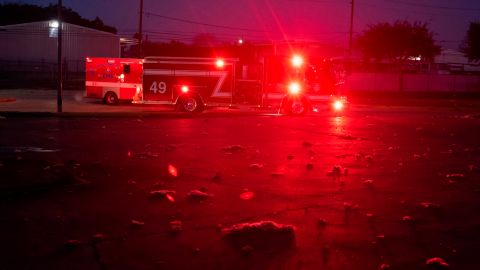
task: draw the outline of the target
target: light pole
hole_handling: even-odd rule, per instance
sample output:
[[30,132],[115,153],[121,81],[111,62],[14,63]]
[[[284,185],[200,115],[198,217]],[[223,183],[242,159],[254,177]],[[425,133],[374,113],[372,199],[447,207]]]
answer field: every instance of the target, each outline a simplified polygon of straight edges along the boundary
[[62,93],[63,83],[62,72],[63,68],[62,63],[62,0],[59,0],[58,3],[57,12],[58,20],[57,45],[58,61],[57,66],[58,64],[58,74],[57,95],[57,112],[62,112]]
[[352,0],[351,5],[351,10],[350,23],[349,40],[349,57],[353,56],[352,55],[353,36],[353,26],[354,12],[354,8],[355,0]]
[[139,58],[142,58],[143,56],[142,48],[143,30],[143,0],[140,0],[140,4],[139,19],[139,31],[138,29],[139,37],[139,44],[138,42],[139,48]]

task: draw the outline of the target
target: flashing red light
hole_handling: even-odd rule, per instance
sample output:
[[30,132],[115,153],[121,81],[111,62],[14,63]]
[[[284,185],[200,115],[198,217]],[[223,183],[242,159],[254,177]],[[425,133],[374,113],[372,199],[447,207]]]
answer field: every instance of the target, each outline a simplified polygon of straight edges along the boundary
[[216,67],[219,68],[223,68],[225,65],[225,63],[223,59],[217,59],[216,62]]
[[186,93],[185,94],[189,92],[189,87],[185,85],[184,84],[181,88],[182,93]]
[[218,68],[223,68],[225,65],[225,61],[222,60],[224,59],[217,59],[217,62],[216,60],[215,64],[217,67]]
[[336,111],[340,111],[343,110],[344,106],[344,103],[340,100],[336,100],[335,102],[334,100],[333,106],[332,104],[334,110]]
[[303,58],[299,55],[294,55],[291,60],[292,66],[298,68],[302,66],[304,62]]
[[301,87],[299,83],[297,82],[294,82],[290,83],[290,84],[288,88],[290,94],[295,95],[299,94],[301,90]]

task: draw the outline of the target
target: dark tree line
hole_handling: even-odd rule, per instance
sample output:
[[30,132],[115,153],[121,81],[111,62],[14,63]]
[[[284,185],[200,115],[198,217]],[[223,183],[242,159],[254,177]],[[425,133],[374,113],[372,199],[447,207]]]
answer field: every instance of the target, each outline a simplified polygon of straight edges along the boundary
[[[8,3],[6,4],[0,4],[0,25],[5,25],[25,23],[40,21],[51,20],[57,18],[57,5],[51,5],[44,7],[27,4]],[[76,12],[69,8],[63,6],[62,13],[63,21],[73,24],[95,29],[116,34],[118,30],[114,27],[107,25],[98,17],[92,20],[89,20],[82,17]]]
[[365,59],[386,60],[397,62],[402,62],[406,60],[410,57],[416,57],[420,56],[424,61],[433,61],[434,57],[441,52],[441,47],[436,45],[433,39],[433,33],[427,28],[427,24],[418,22],[412,23],[405,21],[397,21],[393,23],[384,22],[368,26],[366,30],[358,37],[357,44],[363,53]]

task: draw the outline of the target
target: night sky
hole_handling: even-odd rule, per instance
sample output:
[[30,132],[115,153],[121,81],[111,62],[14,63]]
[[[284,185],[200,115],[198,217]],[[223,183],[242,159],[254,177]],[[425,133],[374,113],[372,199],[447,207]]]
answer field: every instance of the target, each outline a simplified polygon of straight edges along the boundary
[[[144,0],[144,30],[149,39],[166,41],[173,39],[189,43],[197,33],[211,33],[220,41],[234,41],[240,38],[257,42],[263,41],[296,40],[313,40],[347,46],[350,17],[350,0]],[[459,45],[465,36],[470,21],[480,21],[480,0],[474,0],[360,0],[355,0],[354,33],[361,33],[367,25],[379,22],[402,20],[427,22],[434,33],[434,39],[444,48],[458,49]],[[106,24],[116,27],[121,35],[132,36],[138,29],[139,0],[63,0],[64,5],[76,11],[82,16],[89,19],[99,16]],[[0,2],[20,2],[41,5],[56,4],[57,0],[28,0],[18,1],[8,0]]]

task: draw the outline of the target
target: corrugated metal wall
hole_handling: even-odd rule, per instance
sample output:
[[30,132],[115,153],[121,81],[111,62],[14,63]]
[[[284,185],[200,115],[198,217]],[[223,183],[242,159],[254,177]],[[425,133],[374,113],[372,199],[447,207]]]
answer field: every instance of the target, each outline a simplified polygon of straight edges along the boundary
[[[49,21],[22,24],[5,26],[0,26],[0,61],[37,62],[53,63],[57,62],[57,30]],[[120,44],[119,37],[113,34],[70,24],[64,22],[63,27],[63,57],[69,69],[77,69],[70,63],[78,63],[83,67],[84,60],[86,56],[97,57],[120,57]]]

